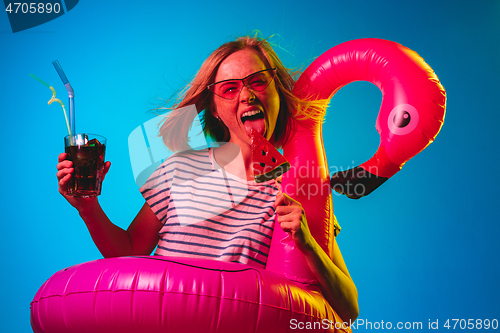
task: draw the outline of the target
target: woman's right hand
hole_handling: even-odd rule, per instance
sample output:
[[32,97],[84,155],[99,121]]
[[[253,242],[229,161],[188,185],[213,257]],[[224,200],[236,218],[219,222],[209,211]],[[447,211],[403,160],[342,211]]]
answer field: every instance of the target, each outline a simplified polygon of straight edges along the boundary
[[[73,197],[67,195],[67,191],[69,184],[70,179],[74,170],[73,166],[73,162],[66,159],[68,154],[62,152],[58,157],[57,171],[57,176],[59,184],[59,191],[64,198],[74,207],[80,212],[88,208],[97,203],[97,197],[89,198]],[[109,169],[111,164],[108,160],[104,165],[103,180]]]

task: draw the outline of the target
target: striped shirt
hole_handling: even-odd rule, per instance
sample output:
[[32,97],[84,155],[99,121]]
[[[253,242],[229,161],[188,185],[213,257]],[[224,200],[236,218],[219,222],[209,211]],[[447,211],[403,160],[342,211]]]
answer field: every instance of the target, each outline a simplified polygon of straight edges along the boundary
[[256,182],[244,180],[226,172],[214,161],[212,148],[197,151],[193,150],[177,153],[168,158],[150,177],[140,190],[152,210],[163,224],[159,233],[160,239],[154,255],[190,257],[236,262],[265,268],[267,260],[274,224],[275,214],[274,202],[278,190],[275,180],[257,184]]

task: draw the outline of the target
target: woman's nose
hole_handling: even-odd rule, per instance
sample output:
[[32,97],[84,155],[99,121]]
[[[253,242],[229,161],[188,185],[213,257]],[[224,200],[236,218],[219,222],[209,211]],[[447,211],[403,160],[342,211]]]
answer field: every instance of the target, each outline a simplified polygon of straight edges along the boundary
[[240,101],[244,102],[251,103],[255,100],[255,95],[253,91],[249,88],[247,86],[243,86],[241,91],[240,94]]

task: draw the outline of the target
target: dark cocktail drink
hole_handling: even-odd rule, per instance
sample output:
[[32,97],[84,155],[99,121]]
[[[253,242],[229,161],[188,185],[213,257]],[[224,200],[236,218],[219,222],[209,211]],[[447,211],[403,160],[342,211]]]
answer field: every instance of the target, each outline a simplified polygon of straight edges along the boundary
[[71,175],[70,183],[69,184],[67,194],[76,197],[94,197],[100,195],[103,175],[106,144],[106,138],[91,134],[78,134],[73,136],[71,141],[69,136],[65,136],[65,151],[67,154],[67,159],[73,162],[74,171]]

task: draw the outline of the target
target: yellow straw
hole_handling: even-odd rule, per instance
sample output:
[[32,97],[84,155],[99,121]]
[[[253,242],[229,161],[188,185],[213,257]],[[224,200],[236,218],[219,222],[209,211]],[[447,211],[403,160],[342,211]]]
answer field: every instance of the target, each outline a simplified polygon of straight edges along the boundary
[[73,140],[72,135],[67,115],[64,104],[63,103],[61,100],[55,97],[56,95],[55,89],[51,86],[50,87],[51,91],[53,92],[53,96],[52,97],[48,102],[49,105],[53,103],[54,102],[58,102],[61,106],[62,107],[66,123],[68,132],[69,134],[70,145],[73,145],[72,138]]
[[65,106],[61,100],[57,98],[56,97],[56,92],[54,88],[33,74],[30,74],[30,76],[38,81],[47,87],[51,90],[53,95],[52,96],[48,103],[50,105],[54,102],[58,102],[61,106],[62,107],[69,136],[70,145],[73,145],[73,141],[72,134],[67,115],[65,108]]

